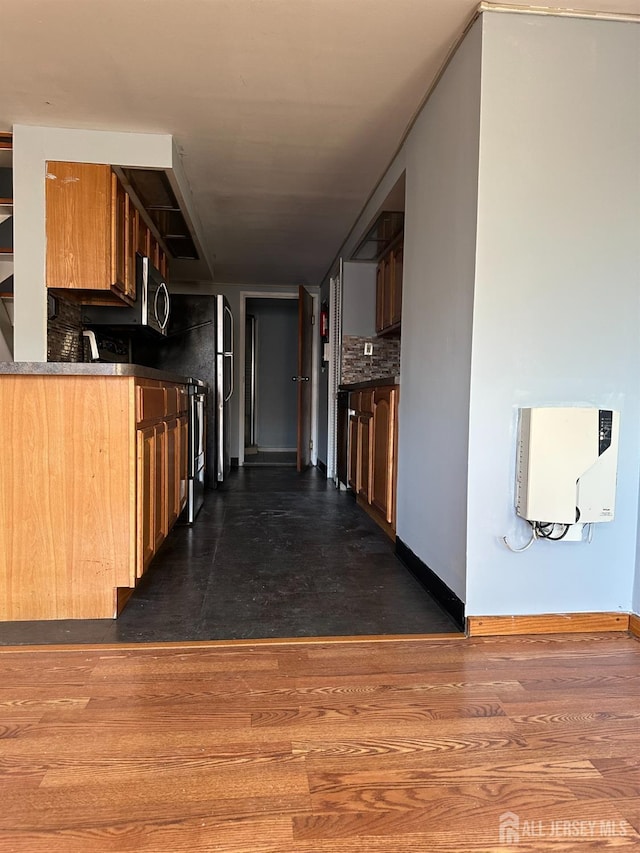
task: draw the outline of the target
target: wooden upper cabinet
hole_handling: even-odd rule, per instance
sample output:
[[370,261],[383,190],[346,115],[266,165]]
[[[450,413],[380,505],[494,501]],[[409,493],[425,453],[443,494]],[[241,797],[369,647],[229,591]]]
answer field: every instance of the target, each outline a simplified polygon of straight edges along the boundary
[[136,296],[136,256],[138,236],[138,226],[139,214],[127,195],[126,216],[126,224],[125,266],[124,287],[125,295],[134,300]]
[[379,334],[398,330],[401,322],[402,302],[403,248],[402,236],[400,236],[378,262],[376,285],[376,329]]
[[46,280],[48,288],[80,292],[77,297],[84,303],[131,303],[135,297],[135,253],[138,241],[137,211],[117,176],[109,165],[48,161],[46,169]]
[[141,255],[148,256],[150,252],[150,245],[151,233],[142,216],[138,215],[138,225],[137,250]]
[[391,324],[393,325],[401,323],[402,309],[402,292],[403,270],[403,244],[399,243],[397,247],[392,250],[392,282],[391,305]]

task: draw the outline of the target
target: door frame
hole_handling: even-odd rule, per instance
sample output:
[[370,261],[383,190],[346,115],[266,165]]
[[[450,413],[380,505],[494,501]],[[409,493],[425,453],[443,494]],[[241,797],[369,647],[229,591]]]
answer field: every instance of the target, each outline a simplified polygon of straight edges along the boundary
[[[298,285],[270,291],[261,290],[241,290],[239,296],[238,341],[236,352],[238,360],[239,396],[239,408],[238,417],[239,434],[238,463],[240,467],[244,466],[245,456],[245,369],[246,317],[247,312],[246,305],[247,299],[293,299],[298,300]],[[319,335],[314,325],[312,347],[311,430],[313,446],[311,454],[311,464],[316,467],[318,456],[318,426],[319,368],[320,349]],[[314,318],[318,318],[319,308],[319,287],[305,287],[313,298],[313,312]]]

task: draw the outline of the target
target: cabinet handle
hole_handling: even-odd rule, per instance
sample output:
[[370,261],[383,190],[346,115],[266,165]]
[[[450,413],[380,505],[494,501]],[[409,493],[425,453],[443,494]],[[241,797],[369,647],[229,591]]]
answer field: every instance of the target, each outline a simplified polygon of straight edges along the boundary
[[292,376],[292,381],[296,382],[297,381],[303,381],[308,382],[311,378],[307,376]]

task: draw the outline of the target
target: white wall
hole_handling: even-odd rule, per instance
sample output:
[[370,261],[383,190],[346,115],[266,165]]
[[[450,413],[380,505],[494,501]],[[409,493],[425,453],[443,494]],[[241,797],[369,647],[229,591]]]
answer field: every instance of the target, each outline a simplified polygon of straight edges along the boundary
[[[473,339],[469,463],[467,615],[630,610],[636,552],[640,442],[638,394],[640,354],[640,27],[634,24],[511,14],[484,14],[477,271]],[[593,543],[539,543],[520,556],[507,551],[499,537],[525,535],[513,511],[517,407],[547,405],[595,405],[621,410],[618,489],[615,521],[597,526]]]
[[404,543],[464,601],[465,593],[468,422],[477,191],[478,134],[480,110],[481,27],[478,21],[454,56],[406,141],[406,186],[400,404],[397,533]]
[[471,332],[474,277],[480,99],[481,23],[476,22],[450,63],[394,161],[387,170],[340,252],[348,258],[406,168],[402,335],[402,382],[400,391],[397,512],[397,534],[409,548],[461,598],[465,598],[467,469]]
[[[14,352],[16,361],[47,361],[47,305],[45,279],[45,165],[47,160],[60,160],[73,162],[104,163],[122,166],[156,168],[171,170],[175,187],[185,207],[185,216],[193,225],[196,220],[190,209],[190,193],[170,135],[111,132],[21,125],[15,125],[13,129],[14,231],[14,305],[15,309]],[[198,246],[202,242],[197,235]]]

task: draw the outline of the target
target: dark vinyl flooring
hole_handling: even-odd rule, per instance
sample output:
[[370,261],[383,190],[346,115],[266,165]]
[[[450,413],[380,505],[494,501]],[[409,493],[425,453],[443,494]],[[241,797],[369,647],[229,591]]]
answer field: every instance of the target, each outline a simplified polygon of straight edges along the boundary
[[297,455],[295,451],[259,451],[251,453],[246,452],[244,463],[244,467],[265,466],[297,466]]
[[140,642],[433,633],[456,632],[457,628],[394,555],[394,545],[357,505],[349,493],[338,491],[313,468],[301,474],[289,468],[257,468],[235,470],[223,488],[209,493],[194,525],[175,527],[117,620],[72,620],[41,622],[0,623],[0,645],[27,644]]

